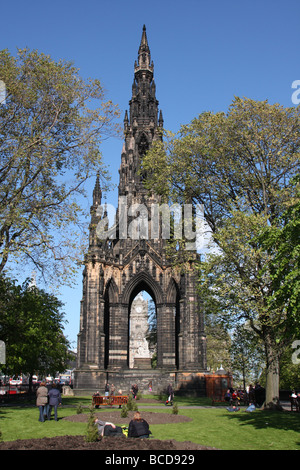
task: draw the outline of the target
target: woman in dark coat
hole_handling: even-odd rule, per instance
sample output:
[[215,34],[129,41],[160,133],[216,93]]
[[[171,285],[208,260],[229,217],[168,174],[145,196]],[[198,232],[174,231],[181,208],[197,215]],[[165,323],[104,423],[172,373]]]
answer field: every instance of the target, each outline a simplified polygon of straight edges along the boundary
[[128,437],[147,438],[149,438],[149,434],[151,434],[151,432],[149,429],[149,425],[146,420],[142,419],[139,411],[134,414],[133,420],[130,421],[128,431]]
[[53,382],[52,387],[49,392],[49,405],[48,418],[50,421],[52,409],[54,406],[54,413],[55,421],[57,421],[57,407],[62,403],[61,394],[57,387],[55,383],[54,384]]

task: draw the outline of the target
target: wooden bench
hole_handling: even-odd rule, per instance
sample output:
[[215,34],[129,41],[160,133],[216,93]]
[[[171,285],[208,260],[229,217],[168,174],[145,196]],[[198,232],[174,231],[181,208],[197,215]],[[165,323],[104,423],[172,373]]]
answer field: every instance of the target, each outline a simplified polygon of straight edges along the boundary
[[98,408],[101,406],[108,406],[112,407],[112,406],[116,405],[120,408],[128,403],[128,396],[100,396],[94,395],[92,398],[92,406],[94,406]]

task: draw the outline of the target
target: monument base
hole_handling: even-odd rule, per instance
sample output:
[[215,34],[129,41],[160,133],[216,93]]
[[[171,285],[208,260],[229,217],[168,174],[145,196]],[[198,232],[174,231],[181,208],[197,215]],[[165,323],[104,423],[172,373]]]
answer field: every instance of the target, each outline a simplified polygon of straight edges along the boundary
[[73,388],[75,395],[91,395],[97,391],[101,394],[104,394],[104,388],[107,381],[110,385],[114,384],[117,393],[126,394],[130,394],[133,385],[137,383],[140,394],[146,394],[152,393],[155,394],[165,393],[167,386],[171,383],[173,388],[178,395],[197,396],[206,396],[206,378],[207,371],[199,372],[193,370],[187,371],[156,369],[141,368],[122,370],[106,370],[82,368],[74,370],[74,386]]
[[151,363],[151,358],[137,358],[137,356],[134,360],[134,368],[143,369],[150,369],[152,368]]

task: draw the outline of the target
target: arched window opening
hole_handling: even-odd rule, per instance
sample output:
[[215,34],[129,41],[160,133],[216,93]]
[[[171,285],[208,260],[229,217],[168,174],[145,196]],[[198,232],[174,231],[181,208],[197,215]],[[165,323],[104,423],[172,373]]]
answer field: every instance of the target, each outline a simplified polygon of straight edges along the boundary
[[138,145],[138,148],[140,156],[144,156],[147,151],[148,151],[149,147],[149,143],[147,138],[145,134],[142,134],[140,141]]
[[157,346],[156,331],[156,309],[154,300],[151,295],[144,291],[140,291],[133,299],[129,307],[129,369],[137,368],[144,369],[156,367],[156,350]]

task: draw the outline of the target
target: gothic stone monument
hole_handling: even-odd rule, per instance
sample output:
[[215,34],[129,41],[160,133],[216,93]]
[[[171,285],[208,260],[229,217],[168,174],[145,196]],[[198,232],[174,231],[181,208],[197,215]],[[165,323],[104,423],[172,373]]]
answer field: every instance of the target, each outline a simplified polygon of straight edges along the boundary
[[[142,391],[151,380],[154,392],[159,391],[171,381],[176,389],[204,387],[204,374],[206,370],[206,347],[203,317],[196,289],[196,278],[193,263],[197,258],[196,251],[190,253],[189,267],[183,272],[173,267],[167,257],[166,250],[167,241],[161,235],[161,229],[150,234],[151,207],[160,203],[160,199],[154,193],[150,196],[143,186],[143,176],[139,170],[142,156],[155,140],[162,138],[163,117],[156,96],[156,87],[153,77],[153,64],[144,25],[137,60],[134,66],[134,79],[132,87],[132,96],[129,102],[129,113],[125,112],[124,125],[124,141],[119,172],[119,204],[116,213],[116,224],[111,228],[107,229],[106,207],[101,207],[102,191],[97,177],[93,194],[88,252],[85,256],[83,276],[83,294],[81,305],[77,366],[74,375],[74,389],[78,392],[103,390],[106,380],[125,391],[130,390],[132,383],[137,383]],[[130,359],[130,338],[129,327],[132,302],[141,291],[146,291],[155,301],[157,321],[157,368],[153,369],[136,367]],[[102,236],[104,226],[107,230],[106,236]]]

